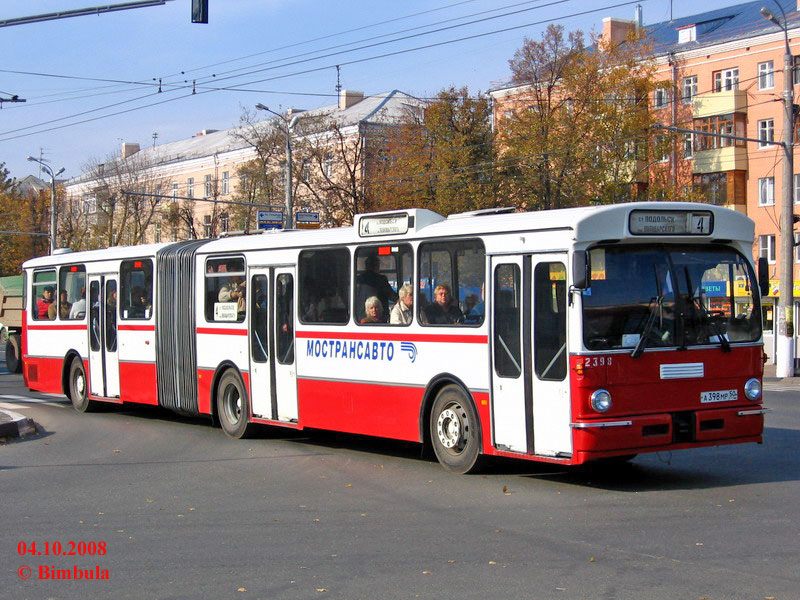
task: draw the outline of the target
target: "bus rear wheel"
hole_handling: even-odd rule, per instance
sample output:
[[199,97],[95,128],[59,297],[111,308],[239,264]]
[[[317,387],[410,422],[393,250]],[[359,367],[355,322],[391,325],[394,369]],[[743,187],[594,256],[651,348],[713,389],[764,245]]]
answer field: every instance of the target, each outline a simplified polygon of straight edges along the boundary
[[476,471],[479,467],[480,451],[480,429],[477,413],[471,400],[458,385],[447,385],[437,395],[432,408],[429,425],[432,445],[437,458],[444,468],[451,472],[462,474]]
[[231,369],[224,373],[219,382],[216,397],[217,412],[220,424],[225,434],[232,438],[239,439],[250,437],[255,429],[254,425],[248,422],[250,413],[248,399],[241,379],[237,372]]
[[72,404],[75,409],[80,412],[91,412],[97,409],[98,403],[88,398],[88,384],[85,371],[82,360],[77,356],[71,363],[69,375],[69,393]]

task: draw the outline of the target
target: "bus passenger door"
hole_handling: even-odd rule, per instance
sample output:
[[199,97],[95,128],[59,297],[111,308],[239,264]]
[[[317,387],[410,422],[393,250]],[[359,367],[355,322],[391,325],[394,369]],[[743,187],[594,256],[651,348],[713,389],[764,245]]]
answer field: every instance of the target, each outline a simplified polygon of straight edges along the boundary
[[523,310],[524,303],[530,304],[530,294],[525,295],[524,290],[529,288],[523,278],[523,256],[493,256],[491,260],[491,275],[492,379],[492,411],[493,437],[495,446],[503,450],[531,454],[533,450],[532,443],[532,414],[530,372],[523,359],[523,340],[530,337],[530,320],[522,317],[531,312]]
[[296,295],[295,291],[296,279],[294,266],[274,268],[273,291],[273,315],[275,348],[274,359],[271,364],[275,374],[275,389],[277,405],[277,420],[289,422],[298,422],[298,408],[294,316]]
[[254,417],[272,420],[276,420],[277,414],[273,406],[274,379],[270,364],[274,351],[269,334],[269,322],[271,301],[269,296],[271,274],[270,269],[251,269],[248,288],[250,305],[248,311],[250,318],[249,338],[250,342],[250,390],[251,410]]
[[535,455],[569,457],[572,453],[572,438],[570,424],[571,413],[569,391],[567,333],[568,280],[566,266],[567,258],[565,254],[535,255],[531,258],[532,306],[532,339],[530,345],[532,349],[533,426]]
[[118,398],[120,394],[119,365],[117,333],[118,329],[117,318],[117,277],[97,276],[89,276],[89,289],[90,314],[89,323],[89,351],[90,393],[94,396],[109,398]]

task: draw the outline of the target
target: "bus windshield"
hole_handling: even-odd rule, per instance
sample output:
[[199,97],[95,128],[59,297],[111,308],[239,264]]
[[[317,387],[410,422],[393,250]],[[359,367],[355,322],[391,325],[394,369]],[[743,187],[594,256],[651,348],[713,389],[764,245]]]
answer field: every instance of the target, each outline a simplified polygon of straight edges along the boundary
[[757,342],[761,336],[760,310],[752,268],[743,256],[729,246],[621,246],[600,246],[590,250],[591,279],[589,287],[582,292],[585,347],[590,350],[631,349],[636,357],[646,348],[716,345],[727,351],[731,342]]

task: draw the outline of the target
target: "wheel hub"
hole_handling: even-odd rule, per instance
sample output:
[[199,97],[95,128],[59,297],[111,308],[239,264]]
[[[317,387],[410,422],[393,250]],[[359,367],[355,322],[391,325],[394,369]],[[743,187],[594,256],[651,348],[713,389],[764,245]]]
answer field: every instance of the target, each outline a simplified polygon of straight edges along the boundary
[[464,436],[464,427],[461,419],[456,411],[452,407],[447,407],[441,412],[437,421],[437,433],[439,440],[444,447],[448,449],[452,449],[463,444]]

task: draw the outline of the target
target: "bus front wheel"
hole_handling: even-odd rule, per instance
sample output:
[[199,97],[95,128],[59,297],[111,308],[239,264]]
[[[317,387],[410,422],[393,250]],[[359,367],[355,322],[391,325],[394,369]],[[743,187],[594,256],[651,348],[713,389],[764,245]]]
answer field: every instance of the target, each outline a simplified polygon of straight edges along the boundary
[[235,370],[230,369],[223,374],[218,385],[216,399],[218,418],[224,433],[230,437],[238,439],[251,437],[255,426],[249,422],[249,404],[242,380]]
[[97,409],[98,403],[88,398],[88,384],[85,371],[82,360],[78,357],[73,359],[70,367],[69,382],[69,393],[72,404],[75,409],[80,412],[91,412]]
[[480,427],[476,411],[471,400],[459,386],[451,384],[443,388],[437,395],[432,408],[429,425],[432,445],[438,460],[447,471],[463,474],[478,470],[480,455]]

